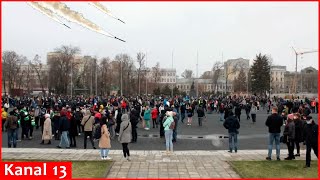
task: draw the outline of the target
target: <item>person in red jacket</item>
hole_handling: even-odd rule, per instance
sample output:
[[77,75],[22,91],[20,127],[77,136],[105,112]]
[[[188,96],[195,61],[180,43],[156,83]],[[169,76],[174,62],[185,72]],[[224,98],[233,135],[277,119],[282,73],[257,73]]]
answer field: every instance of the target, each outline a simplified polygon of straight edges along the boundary
[[156,107],[154,108],[153,108],[152,112],[151,112],[153,124],[153,128],[155,128],[155,125],[157,129],[158,127],[158,121],[157,123],[158,111]]
[[125,100],[123,100],[121,104],[122,109],[122,113],[126,113],[125,112],[127,105]]

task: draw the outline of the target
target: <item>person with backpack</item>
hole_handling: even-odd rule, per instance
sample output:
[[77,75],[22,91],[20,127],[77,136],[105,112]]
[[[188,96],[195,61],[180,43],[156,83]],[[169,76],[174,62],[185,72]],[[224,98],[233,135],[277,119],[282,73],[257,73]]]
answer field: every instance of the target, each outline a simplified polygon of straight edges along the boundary
[[173,118],[174,114],[174,112],[172,111],[165,112],[167,117],[163,124],[164,129],[165,133],[166,145],[166,152],[167,154],[172,153],[173,153],[173,145],[172,141],[173,137],[173,130],[175,127],[175,123]]
[[100,133],[99,144],[101,159],[104,160],[111,160],[112,158],[108,156],[109,150],[111,147],[110,134],[107,127],[106,122],[107,124],[107,117],[103,116],[101,120],[101,124]]
[[18,119],[15,115],[14,117],[14,111],[11,111],[8,116],[6,121],[5,122],[4,126],[7,132],[8,140],[8,148],[11,148],[12,144],[15,149],[17,145],[17,135],[18,123]]
[[240,124],[236,117],[234,115],[232,111],[230,111],[229,114],[228,118],[226,118],[225,123],[224,121],[223,125],[227,130],[228,128],[229,138],[229,150],[228,152],[232,153],[233,149],[237,154],[237,148],[238,150],[237,143],[238,145],[237,136],[239,133],[238,129],[240,128]]
[[306,165],[303,167],[308,168],[309,168],[311,164],[311,149],[313,149],[314,153],[318,159],[318,126],[314,121],[312,118],[312,116],[307,116],[306,119],[306,125],[304,126],[303,133],[303,139],[304,143],[306,146]]
[[96,149],[94,145],[93,136],[92,138],[93,125],[95,121],[93,120],[95,120],[90,111],[91,110],[86,110],[86,113],[81,122],[81,125],[84,126],[84,149],[88,148],[87,147],[87,138],[88,136],[92,145],[93,149]]
[[130,154],[129,150],[128,145],[131,141],[132,139],[132,128],[131,123],[130,123],[128,114],[123,114],[121,118],[122,121],[120,125],[120,128],[118,140],[122,145],[123,149],[123,154],[124,158],[128,161],[130,161]]

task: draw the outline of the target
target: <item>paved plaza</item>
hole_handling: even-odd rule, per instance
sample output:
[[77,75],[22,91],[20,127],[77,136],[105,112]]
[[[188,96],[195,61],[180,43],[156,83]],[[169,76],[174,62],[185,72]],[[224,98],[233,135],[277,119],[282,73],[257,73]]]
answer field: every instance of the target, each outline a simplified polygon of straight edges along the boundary
[[[202,127],[198,127],[196,115],[194,116],[192,126],[187,126],[185,122],[183,125],[180,121],[178,124],[178,139],[174,146],[174,151],[197,150],[228,150],[228,135],[227,130],[223,127],[223,123],[219,121],[219,114],[214,113],[212,114],[207,114],[207,118],[203,123]],[[246,116],[244,111],[242,111],[238,140],[239,150],[246,150],[250,149],[254,150],[259,149],[263,150],[267,148],[268,138],[268,128],[264,125],[268,115],[266,110],[260,110],[257,115],[257,123],[252,124],[251,120],[246,120]],[[138,128],[138,142],[129,144],[129,148],[132,150],[165,150],[165,139],[159,137],[159,129],[155,128],[151,128],[149,132],[141,128],[141,122]],[[41,139],[41,128],[38,130],[34,130],[33,139],[31,140],[25,140],[17,143],[19,148],[56,148],[60,141],[52,140],[52,145],[40,145]],[[115,139],[111,140],[112,150],[121,150],[122,148],[116,137]],[[84,139],[83,135],[76,137],[77,145],[77,149],[83,149]],[[2,147],[7,147],[7,134],[2,132]],[[311,114],[317,123],[318,119],[317,114]],[[19,129],[19,139],[21,135],[21,129]],[[281,148],[287,148],[282,143]],[[91,148],[91,144],[89,143],[87,148]],[[95,142],[95,146],[98,147],[98,142]]]
[[[253,160],[265,160],[267,150],[252,150],[240,151],[237,153],[229,153],[223,150],[209,151],[176,151],[171,156],[162,151],[140,151],[134,150],[130,152],[131,156],[131,161],[128,161],[123,158],[121,150],[111,150],[110,155],[114,162],[110,170],[107,174],[107,178],[189,178],[239,178],[239,175],[233,171],[228,161]],[[2,148],[2,159],[26,159],[49,160],[77,161],[82,160],[92,161],[95,160],[100,160],[99,154],[99,150],[90,150],[62,149],[18,148],[14,149]],[[295,158],[299,160],[304,160],[306,151],[302,150],[301,157]],[[281,159],[285,158],[287,154],[287,149],[281,151]],[[316,160],[316,157],[312,153],[312,159]],[[273,159],[275,159],[275,152],[273,152]]]

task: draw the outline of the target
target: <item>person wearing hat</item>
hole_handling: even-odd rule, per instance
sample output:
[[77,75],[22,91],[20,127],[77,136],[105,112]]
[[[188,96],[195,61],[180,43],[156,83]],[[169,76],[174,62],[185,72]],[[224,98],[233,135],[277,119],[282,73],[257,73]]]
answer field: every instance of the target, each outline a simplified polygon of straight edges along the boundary
[[283,135],[284,135],[285,141],[287,145],[289,155],[288,156],[285,160],[291,160],[295,159],[294,153],[295,135],[295,125],[293,119],[294,119],[294,115],[293,114],[289,114],[287,117],[287,121],[285,127]]
[[118,140],[122,145],[123,149],[123,154],[124,158],[126,158],[129,162],[130,160],[130,154],[128,146],[128,143],[130,143],[132,139],[132,128],[130,120],[129,122],[129,118],[128,114],[123,114],[121,117],[121,121],[122,121],[120,125],[119,135]]
[[312,118],[312,116],[307,116],[306,119],[306,125],[304,126],[303,133],[303,139],[304,143],[306,146],[306,163],[305,168],[309,168],[311,163],[311,149],[313,149],[314,153],[317,157],[318,159],[318,126],[314,121]]

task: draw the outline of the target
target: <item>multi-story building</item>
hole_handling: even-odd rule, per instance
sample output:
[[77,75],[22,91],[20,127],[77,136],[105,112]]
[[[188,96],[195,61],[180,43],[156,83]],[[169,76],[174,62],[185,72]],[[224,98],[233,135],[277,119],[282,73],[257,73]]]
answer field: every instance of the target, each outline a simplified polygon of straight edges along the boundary
[[[226,85],[224,80],[220,79],[218,79],[216,86],[216,88],[214,88],[214,85],[212,79],[196,79],[189,78],[191,79],[177,79],[177,83],[176,86],[179,90],[179,91],[187,93],[185,94],[190,94],[192,85],[194,82],[194,90],[196,91],[198,87],[198,91],[199,95],[200,95],[207,92],[213,92],[213,91],[221,93],[226,92]],[[228,87],[229,91],[232,87],[232,84],[228,84]]]
[[285,91],[285,80],[286,66],[271,66],[270,70],[271,80],[270,79],[271,85],[272,93],[284,93]]
[[176,84],[177,79],[176,74],[176,69],[168,68],[161,68],[157,70],[152,69],[148,70],[147,71],[148,82],[155,82],[161,84],[170,84],[168,85]]

